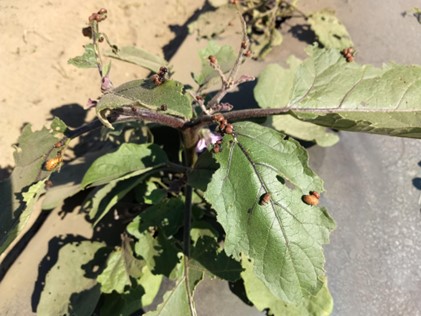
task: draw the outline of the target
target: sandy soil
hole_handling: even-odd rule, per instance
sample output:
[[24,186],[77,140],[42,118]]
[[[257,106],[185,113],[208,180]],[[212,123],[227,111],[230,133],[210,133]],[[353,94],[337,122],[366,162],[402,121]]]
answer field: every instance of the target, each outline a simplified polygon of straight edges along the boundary
[[[0,168],[13,164],[13,150],[12,145],[16,142],[23,124],[29,122],[38,130],[52,117],[51,110],[60,107],[64,110],[72,108],[78,117],[73,117],[69,122],[73,125],[80,125],[85,118],[85,111],[76,107],[85,105],[89,97],[95,97],[100,94],[99,77],[94,69],[82,70],[66,63],[69,58],[79,55],[83,52],[82,45],[87,44],[89,40],[81,35],[81,29],[86,26],[88,16],[103,6],[109,10],[108,20],[102,23],[101,30],[107,33],[112,41],[119,45],[135,45],[162,56],[162,48],[176,38],[176,34],[170,29],[171,24],[177,31],[183,31],[182,26],[188,18],[192,16],[195,10],[202,6],[203,1],[193,0],[178,0],[136,1],[132,0],[112,1],[42,1],[30,2],[23,0],[2,0],[0,4],[0,44],[0,84],[2,88],[0,94]],[[145,76],[148,72],[140,68],[114,61],[112,72],[112,78],[115,84]],[[56,111],[64,120],[66,111]]]

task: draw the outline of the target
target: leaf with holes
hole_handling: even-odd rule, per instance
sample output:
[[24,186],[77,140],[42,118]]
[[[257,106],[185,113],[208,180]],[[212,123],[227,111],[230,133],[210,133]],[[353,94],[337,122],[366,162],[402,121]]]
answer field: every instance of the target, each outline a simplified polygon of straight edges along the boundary
[[[334,223],[327,213],[325,209],[304,204],[301,199],[302,195],[314,190],[319,192],[323,191],[322,180],[309,168],[307,153],[297,142],[271,129],[249,122],[235,124],[235,137],[225,135],[222,146],[222,152],[215,155],[220,167],[214,174],[204,196],[216,211],[218,220],[226,232],[225,251],[239,259],[241,252],[254,260],[254,270],[257,276],[276,297],[288,301],[299,301],[304,297],[317,293],[322,285],[320,279],[324,274],[324,259],[322,245],[328,242],[329,234],[334,227]],[[266,204],[262,200],[265,193],[270,193],[271,198]]]
[[329,9],[323,9],[323,10],[315,12],[310,15],[308,20],[311,27],[316,34],[319,41],[327,48],[335,48],[341,50],[348,47],[352,47],[353,43],[348,32],[346,28],[335,15],[335,12]]
[[142,269],[145,264],[143,261],[134,257],[130,244],[130,240],[125,236],[122,242],[122,247],[117,248],[109,255],[106,267],[97,278],[97,280],[101,285],[101,291],[104,293],[110,293],[114,291],[118,293],[123,293],[132,286],[131,279],[141,277]]
[[83,55],[72,58],[68,60],[68,63],[74,65],[75,67],[82,68],[96,68],[97,66],[97,61],[95,53],[95,49],[93,44],[88,44],[84,46],[84,50],[85,50]]

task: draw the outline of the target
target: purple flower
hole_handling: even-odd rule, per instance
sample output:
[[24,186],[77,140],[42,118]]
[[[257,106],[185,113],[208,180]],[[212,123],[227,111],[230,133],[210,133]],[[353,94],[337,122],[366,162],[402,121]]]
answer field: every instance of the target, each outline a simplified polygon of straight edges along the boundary
[[208,146],[211,145],[215,144],[216,142],[221,140],[222,138],[220,135],[212,133],[209,129],[203,129],[199,132],[201,137],[196,146],[196,153],[200,153],[207,149]]
[[89,98],[86,105],[85,106],[86,109],[89,109],[96,106],[98,102],[97,100],[92,100],[94,99]]
[[101,91],[104,93],[111,91],[113,89],[113,85],[108,75],[107,75],[103,77],[101,81]]

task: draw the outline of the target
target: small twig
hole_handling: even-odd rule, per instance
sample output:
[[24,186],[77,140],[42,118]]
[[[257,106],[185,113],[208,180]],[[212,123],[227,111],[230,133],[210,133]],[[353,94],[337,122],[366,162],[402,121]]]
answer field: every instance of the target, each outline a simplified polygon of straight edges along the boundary
[[[207,104],[207,108],[212,110],[219,104],[225,95],[235,89],[238,85],[245,81],[235,81],[239,67],[244,61],[244,57],[249,48],[249,40],[247,35],[246,24],[243,17],[239,11],[238,12],[240,17],[242,29],[242,40],[238,54],[235,62],[233,67],[230,72],[227,79],[217,63],[210,61],[211,66],[218,72],[222,82],[221,88],[212,98]],[[253,78],[254,81],[254,77],[249,76],[248,78]]]
[[205,103],[204,105],[204,100],[201,96],[197,95],[196,95],[190,90],[188,90],[188,92],[192,97],[194,101],[194,103],[198,104],[204,114],[208,115],[212,114],[206,109]]

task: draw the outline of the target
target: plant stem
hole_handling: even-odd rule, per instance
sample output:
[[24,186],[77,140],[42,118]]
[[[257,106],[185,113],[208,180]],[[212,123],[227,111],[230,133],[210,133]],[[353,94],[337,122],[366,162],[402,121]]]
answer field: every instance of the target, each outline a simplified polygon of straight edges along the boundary
[[186,185],[185,190],[185,207],[184,222],[183,243],[183,250],[186,257],[190,257],[190,241],[191,243],[190,233],[192,214],[192,188],[190,185]]

